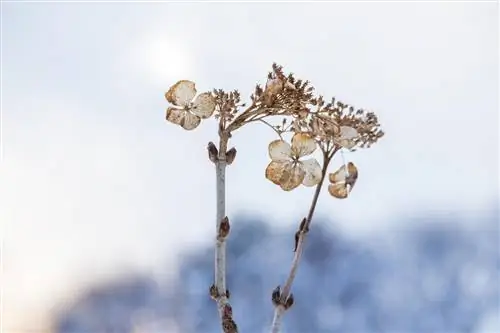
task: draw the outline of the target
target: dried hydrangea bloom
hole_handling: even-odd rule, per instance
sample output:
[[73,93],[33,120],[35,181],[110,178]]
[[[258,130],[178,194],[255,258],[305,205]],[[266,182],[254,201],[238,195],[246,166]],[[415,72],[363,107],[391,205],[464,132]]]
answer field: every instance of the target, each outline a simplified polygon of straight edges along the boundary
[[187,80],[181,80],[172,86],[165,95],[166,100],[175,106],[173,107],[168,107],[166,114],[166,119],[171,122],[180,126],[187,130],[193,130],[199,125],[202,119],[209,118],[213,113],[215,109],[215,100],[211,93],[202,93],[195,98],[196,92],[195,83]]
[[359,136],[358,132],[355,128],[348,126],[340,126],[340,131],[339,135],[335,139],[335,143],[336,143],[342,147],[347,149],[351,149],[355,147],[357,143],[356,140]]
[[300,159],[311,154],[316,150],[316,143],[312,137],[305,133],[297,133],[293,136],[291,145],[283,140],[278,140],[272,141],[269,145],[269,155],[272,160],[266,169],[265,175],[267,179],[280,186],[283,190],[288,191],[292,190],[299,186],[301,183],[306,186],[313,186],[319,183],[322,175],[322,171],[318,161],[314,158],[303,160]]
[[346,165],[344,165],[334,173],[330,173],[329,178],[330,184],[328,188],[330,194],[334,197],[341,199],[347,198],[350,192],[355,184],[358,177],[358,171],[355,165],[351,162],[349,162],[346,169]]

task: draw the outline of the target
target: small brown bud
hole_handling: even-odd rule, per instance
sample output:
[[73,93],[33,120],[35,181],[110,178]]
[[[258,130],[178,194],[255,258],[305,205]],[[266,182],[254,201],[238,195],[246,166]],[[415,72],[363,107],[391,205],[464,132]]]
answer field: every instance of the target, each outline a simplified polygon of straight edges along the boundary
[[219,228],[218,237],[218,238],[222,239],[226,238],[229,234],[230,230],[230,225],[229,220],[227,216],[225,216],[221,221]]
[[226,296],[228,300],[230,297],[230,293],[228,289],[226,289]]
[[295,244],[293,252],[296,252],[298,246],[300,235],[300,231],[297,231],[295,234]]
[[287,310],[291,308],[291,307],[294,303],[294,297],[292,293],[291,293],[287,299],[285,303],[285,309]]
[[273,290],[272,295],[272,302],[274,306],[279,306],[281,303],[281,295],[280,286],[278,286]]
[[219,296],[219,294],[216,286],[214,285],[216,284],[213,284],[210,286],[209,293],[212,299],[216,300]]
[[210,161],[214,163],[217,163],[218,159],[218,150],[214,143],[213,142],[209,142],[207,148],[208,153]]
[[233,162],[236,156],[237,151],[234,147],[232,148],[226,152],[226,163],[227,165],[231,165]]
[[224,320],[223,318],[222,324],[223,332],[226,333],[237,333],[238,331],[237,325],[236,324],[232,318],[225,318]]

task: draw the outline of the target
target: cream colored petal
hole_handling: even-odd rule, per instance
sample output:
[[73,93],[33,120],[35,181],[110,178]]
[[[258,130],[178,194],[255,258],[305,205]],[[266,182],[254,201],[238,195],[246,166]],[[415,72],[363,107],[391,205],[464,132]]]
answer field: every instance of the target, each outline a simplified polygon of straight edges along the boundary
[[298,162],[302,164],[305,171],[305,176],[302,182],[303,185],[308,186],[312,186],[316,185],[320,182],[322,174],[322,169],[320,165],[316,159],[307,159],[309,160],[305,160]]
[[201,121],[200,117],[197,116],[190,112],[185,112],[185,116],[183,121],[180,125],[185,129],[187,130],[191,130],[195,129],[199,125]]
[[175,84],[166,92],[165,97],[167,101],[177,106],[186,106],[192,101],[196,94],[195,83],[191,81],[185,80],[181,80]]
[[312,137],[308,134],[304,133],[296,133],[292,139],[292,150],[295,157],[301,157],[306,156],[311,154],[315,151],[316,147],[316,143]]
[[301,184],[304,179],[305,175],[305,171],[301,163],[286,162],[286,165],[284,169],[279,182],[282,189],[286,191],[290,191],[296,188]]
[[356,145],[355,140],[358,136],[358,133],[356,129],[352,127],[348,126],[341,126],[340,128],[340,132],[339,137],[337,141],[338,144],[343,147],[348,149],[352,149]]
[[208,118],[212,115],[215,109],[215,99],[212,94],[207,92],[208,93],[203,93],[197,96],[194,101],[192,106],[190,109],[191,112],[203,119]]
[[346,184],[332,184],[328,186],[328,190],[331,195],[336,198],[342,199],[347,198],[348,195],[350,191],[348,189],[345,185]]
[[266,169],[265,174],[266,178],[271,181],[276,185],[280,185],[280,183],[281,177],[287,164],[287,162],[283,162],[273,161],[271,162],[270,162]]
[[286,142],[282,140],[274,140],[269,144],[268,149],[269,154],[270,158],[274,161],[288,161],[291,159],[292,155],[292,149],[290,145]]
[[184,120],[186,111],[184,110],[171,107],[168,107],[166,113],[166,120],[175,124],[180,125],[183,120]]

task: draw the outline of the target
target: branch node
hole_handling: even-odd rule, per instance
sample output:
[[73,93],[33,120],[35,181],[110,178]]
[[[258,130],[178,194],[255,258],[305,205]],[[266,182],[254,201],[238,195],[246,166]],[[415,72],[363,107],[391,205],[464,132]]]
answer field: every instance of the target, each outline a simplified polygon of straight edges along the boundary
[[217,300],[219,297],[219,293],[217,288],[215,284],[212,284],[209,289],[209,292],[210,296],[213,300]]
[[305,218],[304,217],[300,224],[299,228],[295,234],[295,244],[293,252],[296,252],[298,246],[299,240],[301,234],[305,234],[309,231],[309,227],[307,223],[307,219]]
[[229,220],[227,216],[226,216],[221,220],[218,232],[217,239],[220,241],[224,241],[222,240],[226,239],[229,234],[230,230],[230,225]]

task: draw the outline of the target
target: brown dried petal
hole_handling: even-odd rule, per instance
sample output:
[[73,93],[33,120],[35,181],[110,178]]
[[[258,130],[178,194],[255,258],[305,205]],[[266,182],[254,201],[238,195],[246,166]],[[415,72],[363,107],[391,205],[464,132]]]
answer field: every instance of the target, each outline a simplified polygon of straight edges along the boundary
[[211,93],[202,93],[196,97],[190,110],[192,113],[203,119],[209,118],[213,113],[215,109],[215,104],[216,106],[215,99]]
[[271,181],[276,185],[280,185],[280,183],[281,177],[283,173],[287,163],[286,161],[273,161],[271,162],[270,162],[266,169],[265,174],[266,178]]
[[200,123],[201,119],[197,116],[191,113],[186,111],[184,114],[185,115],[184,118],[183,123],[182,121],[180,125],[185,129],[188,130],[192,130],[196,128]]
[[284,191],[290,191],[294,189],[300,185],[304,179],[305,175],[305,171],[302,164],[298,163],[286,162],[286,164],[280,179],[279,184]]
[[196,94],[195,83],[191,81],[187,80],[181,80],[175,84],[166,92],[165,97],[167,101],[177,106],[186,106],[192,101]]
[[180,125],[184,118],[184,116],[185,110],[179,109],[173,107],[169,107],[166,111],[166,120],[175,124]]

